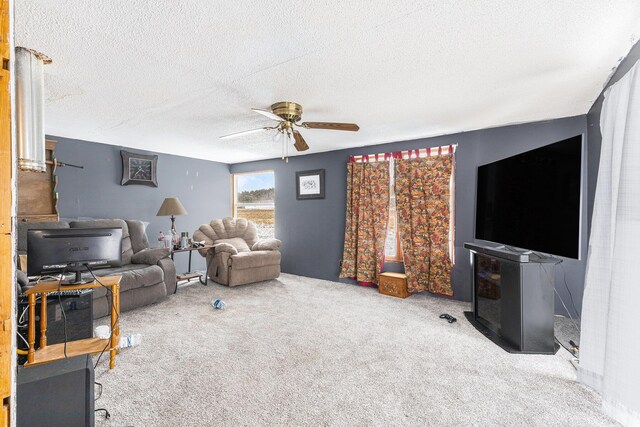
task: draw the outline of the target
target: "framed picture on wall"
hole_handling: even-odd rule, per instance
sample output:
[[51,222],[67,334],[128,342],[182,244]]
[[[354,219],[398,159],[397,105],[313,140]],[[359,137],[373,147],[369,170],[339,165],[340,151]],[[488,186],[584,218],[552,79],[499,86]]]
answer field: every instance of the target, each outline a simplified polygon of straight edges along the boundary
[[318,170],[300,171],[296,172],[296,196],[298,200],[315,199],[325,199],[325,169],[316,169]]
[[122,178],[121,185],[145,185],[154,187],[158,187],[157,178],[157,165],[158,155],[152,155],[140,154],[121,150],[122,164]]

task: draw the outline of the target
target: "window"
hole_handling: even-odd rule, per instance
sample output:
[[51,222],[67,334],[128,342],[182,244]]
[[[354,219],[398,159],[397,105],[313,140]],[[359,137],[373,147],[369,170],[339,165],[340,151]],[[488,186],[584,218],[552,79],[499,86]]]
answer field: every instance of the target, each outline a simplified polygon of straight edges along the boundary
[[395,170],[394,159],[392,158],[389,162],[389,168],[390,186],[389,193],[390,197],[389,202],[389,218],[387,228],[387,234],[385,244],[385,262],[402,262],[403,260],[399,232],[397,225],[396,198],[395,195]]
[[[389,162],[390,189],[389,194],[390,198],[389,203],[389,218],[387,226],[387,233],[384,250],[385,262],[403,262],[403,257],[397,221],[396,201],[395,190],[395,162],[393,153],[385,153],[360,156],[353,156],[350,161],[367,161],[371,158],[378,162],[380,157]],[[450,227],[448,236],[449,246],[449,253],[452,264],[455,264],[454,253],[454,248],[455,230],[454,226],[455,216],[455,167],[451,171],[450,190]],[[437,154],[454,152],[455,145],[440,147],[406,151],[395,153],[400,155],[405,159],[413,156],[426,157]]]
[[258,237],[262,239],[275,237],[275,178],[273,170],[258,172],[234,174],[232,176],[233,196],[232,213],[235,218],[245,218],[255,223],[258,231]]

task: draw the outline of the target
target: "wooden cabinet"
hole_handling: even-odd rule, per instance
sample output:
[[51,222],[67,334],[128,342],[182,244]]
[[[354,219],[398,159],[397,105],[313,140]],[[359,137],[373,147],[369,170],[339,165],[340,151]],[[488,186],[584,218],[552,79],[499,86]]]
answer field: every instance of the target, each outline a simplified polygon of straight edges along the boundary
[[405,298],[412,294],[407,290],[407,284],[406,275],[402,273],[385,272],[380,274],[378,287],[380,293],[401,298]]
[[555,278],[554,267],[561,260],[551,257],[541,257],[534,253],[529,254],[470,243],[465,243],[464,247],[472,252],[474,294],[472,306],[474,312],[464,312],[466,316],[474,326],[492,341],[507,351],[514,353],[553,354],[559,349],[554,340],[554,296]]

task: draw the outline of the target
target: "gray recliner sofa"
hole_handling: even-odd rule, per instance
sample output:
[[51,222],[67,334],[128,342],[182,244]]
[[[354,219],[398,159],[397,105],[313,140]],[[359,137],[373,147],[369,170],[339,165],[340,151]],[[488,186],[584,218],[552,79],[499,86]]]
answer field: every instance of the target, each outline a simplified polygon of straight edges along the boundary
[[[98,220],[18,223],[18,254],[26,254],[27,246],[27,229],[78,228],[122,228],[123,232],[122,247],[122,265],[118,267],[94,269],[94,272],[98,277],[117,274],[122,274],[122,279],[120,285],[120,307],[122,312],[154,303],[175,292],[177,283],[175,266],[168,249],[150,249],[144,225],[141,221],[133,220],[109,219]],[[96,288],[93,293],[93,312],[94,318],[99,318],[110,314],[111,301],[106,288]],[[91,275],[85,272],[83,279],[91,279]]]
[[258,240],[256,227],[254,223],[242,218],[237,219],[228,217],[221,220],[217,219],[201,226],[194,232],[193,237],[195,241],[203,241],[208,245],[214,245],[213,248],[198,251],[202,256],[207,258],[207,274],[210,279],[217,283],[229,286],[235,286],[269,280],[279,277],[281,271],[280,267],[281,255],[279,248],[282,242],[277,239],[270,239]]

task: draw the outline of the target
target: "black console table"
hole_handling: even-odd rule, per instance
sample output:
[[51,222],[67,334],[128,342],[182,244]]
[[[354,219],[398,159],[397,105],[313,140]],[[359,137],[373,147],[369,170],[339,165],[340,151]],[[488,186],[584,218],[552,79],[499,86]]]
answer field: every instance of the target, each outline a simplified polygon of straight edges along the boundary
[[512,250],[504,247],[495,247],[467,243],[463,246],[472,252],[472,282],[474,287],[472,307],[473,312],[465,312],[465,316],[475,327],[492,341],[510,353],[554,354],[559,347],[554,340],[554,299],[555,265],[562,261],[557,258],[541,256],[530,251],[524,252]]

